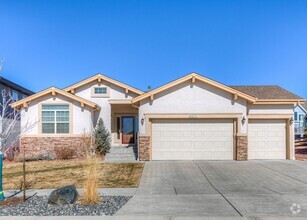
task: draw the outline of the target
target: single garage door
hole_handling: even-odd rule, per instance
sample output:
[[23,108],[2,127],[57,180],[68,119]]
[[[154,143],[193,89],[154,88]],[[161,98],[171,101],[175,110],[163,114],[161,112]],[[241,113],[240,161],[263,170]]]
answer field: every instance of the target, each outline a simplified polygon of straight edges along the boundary
[[153,120],[152,125],[152,160],[233,160],[233,119],[226,120],[222,119],[223,120]]
[[248,127],[248,159],[286,159],[286,125],[285,120],[250,120]]

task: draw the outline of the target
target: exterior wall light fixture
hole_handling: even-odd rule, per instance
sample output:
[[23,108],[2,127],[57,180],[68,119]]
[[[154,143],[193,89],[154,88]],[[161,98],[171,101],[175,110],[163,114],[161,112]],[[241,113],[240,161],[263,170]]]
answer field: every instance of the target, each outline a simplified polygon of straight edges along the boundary
[[141,119],[141,124],[143,125],[144,124],[144,120],[145,120],[143,116]]
[[246,120],[245,116],[243,116],[242,121],[242,125],[244,125]]

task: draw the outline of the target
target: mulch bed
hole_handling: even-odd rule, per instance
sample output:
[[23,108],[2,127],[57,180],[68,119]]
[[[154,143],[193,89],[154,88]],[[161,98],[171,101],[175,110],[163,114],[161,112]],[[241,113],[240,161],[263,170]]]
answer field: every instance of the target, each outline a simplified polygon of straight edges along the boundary
[[23,198],[21,197],[12,197],[14,198],[10,198],[3,200],[5,201],[0,201],[0,207],[2,208],[10,206],[14,206],[18,204],[23,202]]

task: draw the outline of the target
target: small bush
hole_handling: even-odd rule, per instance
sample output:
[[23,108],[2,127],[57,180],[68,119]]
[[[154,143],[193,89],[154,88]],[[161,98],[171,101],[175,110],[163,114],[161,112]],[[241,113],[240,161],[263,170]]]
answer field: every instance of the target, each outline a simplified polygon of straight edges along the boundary
[[57,160],[58,159],[66,160],[71,159],[73,159],[76,155],[75,149],[74,149],[70,147],[55,147],[55,152]]
[[[25,156],[25,160],[26,162],[37,161],[39,160],[39,156],[37,153],[36,155],[26,154]],[[14,160],[16,162],[23,162],[24,159],[22,154],[20,153],[17,155],[15,155]]]

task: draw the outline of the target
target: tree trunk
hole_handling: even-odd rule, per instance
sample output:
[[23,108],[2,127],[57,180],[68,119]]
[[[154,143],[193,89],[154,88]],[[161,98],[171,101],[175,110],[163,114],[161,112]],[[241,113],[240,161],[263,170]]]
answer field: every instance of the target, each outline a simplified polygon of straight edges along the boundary
[[25,147],[23,150],[23,187],[22,185],[23,191],[23,202],[27,201],[26,200],[26,173],[25,158]]
[[2,185],[2,153],[0,149],[0,201],[5,199],[4,198],[4,197]]

